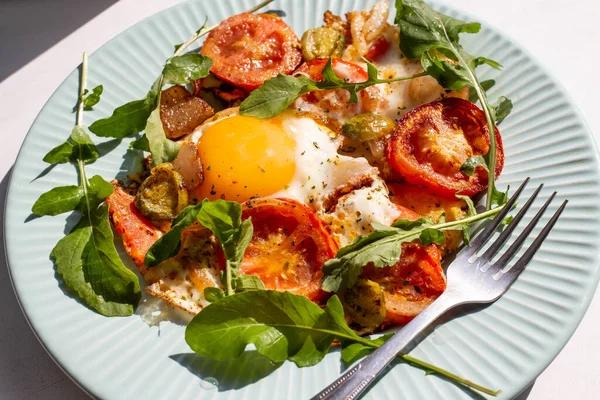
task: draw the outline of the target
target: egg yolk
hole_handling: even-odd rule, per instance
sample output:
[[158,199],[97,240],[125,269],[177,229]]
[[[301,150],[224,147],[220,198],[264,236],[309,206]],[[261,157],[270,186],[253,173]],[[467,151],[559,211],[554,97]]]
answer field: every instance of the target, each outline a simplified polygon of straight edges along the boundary
[[261,119],[243,116],[236,116],[220,120],[204,131],[197,144],[204,171],[204,181],[196,190],[196,201],[206,198],[211,200],[222,199],[242,202],[256,196],[267,196],[284,189],[294,176],[295,170],[295,141],[283,128],[281,118]]

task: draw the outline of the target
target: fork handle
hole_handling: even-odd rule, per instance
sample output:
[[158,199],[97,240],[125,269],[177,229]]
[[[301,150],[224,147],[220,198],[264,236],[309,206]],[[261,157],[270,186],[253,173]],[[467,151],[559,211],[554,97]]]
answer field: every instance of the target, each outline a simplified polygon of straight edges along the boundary
[[457,305],[457,301],[444,293],[436,300],[400,330],[390,339],[366,358],[361,361],[316,395],[310,400],[340,400],[344,399],[351,400],[358,398],[391,362],[397,355],[404,348],[423,330],[445,312]]

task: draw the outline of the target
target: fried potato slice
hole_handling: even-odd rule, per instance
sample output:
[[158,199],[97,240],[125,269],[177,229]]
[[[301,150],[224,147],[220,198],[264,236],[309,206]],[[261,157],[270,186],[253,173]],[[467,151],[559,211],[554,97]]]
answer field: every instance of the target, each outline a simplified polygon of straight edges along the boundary
[[176,85],[162,91],[160,105],[160,111],[162,123],[167,137],[171,139],[175,139],[181,137],[190,133],[207,119],[214,115],[214,110],[207,102],[200,98],[194,96],[184,87],[180,85]]

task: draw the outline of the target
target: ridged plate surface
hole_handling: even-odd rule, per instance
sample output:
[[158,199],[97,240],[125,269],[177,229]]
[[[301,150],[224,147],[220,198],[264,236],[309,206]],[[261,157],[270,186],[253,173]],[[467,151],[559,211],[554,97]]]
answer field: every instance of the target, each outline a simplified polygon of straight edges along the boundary
[[[571,336],[587,308],[598,282],[600,228],[598,155],[591,135],[566,93],[530,55],[499,32],[484,25],[481,34],[463,39],[469,52],[493,57],[506,67],[502,73],[483,70],[483,78],[496,77],[498,84],[490,92],[492,99],[503,94],[514,100],[514,111],[501,126],[507,162],[499,186],[516,185],[528,176],[533,178],[526,195],[540,182],[546,183],[542,198],[558,190],[558,200],[569,198],[568,207],[552,233],[525,272],[504,297],[490,307],[462,314],[440,326],[410,353],[492,388],[502,388],[501,398],[509,399],[523,389],[549,364]],[[6,206],[5,237],[12,279],[23,309],[44,346],[68,374],[91,394],[104,399],[192,399],[307,399],[340,374],[340,352],[332,351],[318,367],[299,369],[289,362],[276,369],[266,360],[247,355],[233,362],[212,362],[193,355],[184,340],[184,325],[170,322],[151,328],[137,315],[126,318],[104,318],[91,311],[63,292],[48,254],[73,220],[62,216],[29,219],[31,207],[40,194],[57,185],[71,185],[77,182],[76,172],[70,164],[50,168],[41,160],[48,150],[67,139],[76,118],[72,110],[77,98],[78,73],[74,70],[52,96],[29,131],[14,168]],[[191,0],[146,19],[108,43],[90,57],[89,87],[104,84],[102,101],[84,117],[87,124],[110,114],[114,108],[130,100],[142,98],[176,44],[184,41],[203,24],[206,16],[211,24],[256,5],[257,0],[202,1]],[[366,395],[370,399],[471,399],[470,395],[455,385],[404,364],[398,364]],[[286,11],[285,19],[298,34],[321,23],[322,13],[328,9],[339,15],[350,10],[368,8],[373,1],[331,0],[306,1],[278,0],[270,8]],[[134,154],[127,151],[129,139],[108,141],[93,137],[105,155],[89,168],[89,176],[100,174],[107,179],[124,175],[131,165]],[[467,20],[470,16],[435,1],[441,11]]]

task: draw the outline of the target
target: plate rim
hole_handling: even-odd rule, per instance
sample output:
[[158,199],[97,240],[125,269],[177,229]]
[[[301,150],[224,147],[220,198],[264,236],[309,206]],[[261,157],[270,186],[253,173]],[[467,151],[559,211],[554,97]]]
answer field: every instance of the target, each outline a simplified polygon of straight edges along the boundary
[[[4,245],[7,270],[16,299],[25,318],[35,337],[42,347],[59,368],[86,394],[94,398],[99,398],[90,388],[86,388],[81,381],[77,371],[70,372],[66,361],[61,360],[61,356],[47,346],[36,330],[34,321],[30,320],[31,315],[22,301],[12,270],[11,255],[6,215],[8,214],[13,185],[14,173],[22,157],[23,150],[31,139],[30,134],[44,110],[71,75],[81,67],[79,63],[75,68],[68,73],[44,103],[33,120],[18,151],[14,162],[12,166],[5,196],[4,211],[4,217],[2,223],[2,232],[4,236]],[[506,39],[520,51],[540,69],[547,80],[551,82],[565,99],[568,106],[586,133],[583,137],[592,143],[593,153],[593,160],[596,182],[600,183],[600,143],[596,142],[594,135],[582,113],[571,95],[546,64],[542,62],[515,38],[487,21],[455,6],[447,0],[424,0],[435,9],[442,7],[455,11],[471,20],[481,23],[482,29],[486,29]],[[600,278],[600,256],[594,267],[589,269],[595,270],[589,292],[578,298],[583,301],[578,304],[577,321],[561,330],[552,346],[558,349],[546,360],[538,365],[539,372],[533,379],[532,384],[553,361],[564,348],[582,322],[597,291]],[[108,44],[121,38],[123,34],[130,31],[163,13],[179,8],[185,8],[188,3],[198,3],[205,7],[202,0],[185,0],[163,9],[136,22],[103,43],[88,56],[92,56]],[[515,396],[527,389],[527,384]],[[239,0],[228,0],[229,4]],[[600,250],[600,243],[595,247]]]

